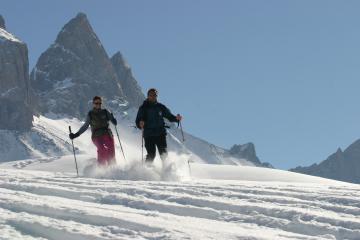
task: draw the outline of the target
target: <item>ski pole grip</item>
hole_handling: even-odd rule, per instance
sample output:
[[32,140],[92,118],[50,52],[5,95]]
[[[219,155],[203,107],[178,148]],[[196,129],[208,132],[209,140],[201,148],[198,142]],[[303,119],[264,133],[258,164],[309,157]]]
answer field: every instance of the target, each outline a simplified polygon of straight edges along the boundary
[[71,126],[69,126],[69,132],[72,133]]

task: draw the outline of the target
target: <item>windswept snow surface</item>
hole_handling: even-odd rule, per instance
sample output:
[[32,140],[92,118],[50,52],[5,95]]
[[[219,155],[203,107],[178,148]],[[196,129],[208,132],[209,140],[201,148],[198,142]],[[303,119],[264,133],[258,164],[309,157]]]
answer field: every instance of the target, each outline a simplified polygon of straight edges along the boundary
[[70,156],[58,158],[36,159],[4,163],[0,165],[0,239],[57,239],[61,240],[84,239],[253,239],[360,239],[360,186],[278,170],[262,168],[224,165],[191,164],[189,169],[185,156],[170,153],[167,165],[157,161],[153,168],[144,167],[140,161],[119,161],[119,164],[108,169],[98,169],[94,160],[85,155],[78,156],[80,178],[75,177],[74,159]]

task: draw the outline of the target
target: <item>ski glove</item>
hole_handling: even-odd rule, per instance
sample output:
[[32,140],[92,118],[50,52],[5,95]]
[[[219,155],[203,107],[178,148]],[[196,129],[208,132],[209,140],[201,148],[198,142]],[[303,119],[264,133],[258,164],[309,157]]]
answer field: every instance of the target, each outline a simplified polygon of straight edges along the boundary
[[72,141],[73,139],[79,137],[79,134],[77,133],[70,133],[69,136],[69,137]]
[[117,121],[114,116],[112,112],[111,115],[111,119],[110,119],[112,123],[116,126],[117,125]]

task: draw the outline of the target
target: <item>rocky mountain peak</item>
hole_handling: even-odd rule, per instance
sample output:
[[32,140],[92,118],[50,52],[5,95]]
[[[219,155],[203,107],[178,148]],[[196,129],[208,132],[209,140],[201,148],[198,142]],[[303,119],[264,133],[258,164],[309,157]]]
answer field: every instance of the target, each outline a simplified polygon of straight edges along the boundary
[[312,175],[344,181],[355,183],[360,183],[360,139],[353,143],[347,148],[343,152],[341,148],[338,148],[336,152],[330,155],[327,159],[323,161],[318,164],[314,164],[305,168],[300,166],[289,170],[296,172]]
[[241,144],[238,145],[236,144],[230,148],[229,153],[236,158],[245,159],[253,163],[257,166],[260,166],[272,168],[273,167],[271,164],[267,163],[262,163],[259,159],[256,154],[255,146],[252,142],[245,144],[241,145]]
[[56,41],[57,42],[61,42],[62,38],[60,38],[64,35],[66,36],[69,34],[76,34],[76,32],[80,32],[82,33],[87,32],[92,33],[90,32],[94,32],[87,18],[86,14],[82,13],[78,13],[77,16],[72,19],[66,24],[64,26],[60,32]]
[[360,139],[358,139],[347,148],[345,149],[344,153],[347,154],[351,154],[358,153],[360,157]]
[[[106,52],[88,20],[86,15],[83,13],[79,13],[76,17],[70,20],[62,29],[59,33],[55,41],[55,45],[60,45],[66,49],[70,49],[76,54],[80,57],[86,53],[86,50],[91,52],[92,51],[97,51],[93,53],[100,54],[107,57]],[[90,48],[95,47],[94,50]],[[94,46],[97,45],[97,47]]]
[[339,147],[336,152],[336,153],[334,154],[339,155],[343,154],[343,152],[341,148]]
[[112,64],[118,77],[119,83],[122,87],[124,93],[130,105],[134,107],[139,107],[142,103],[145,98],[141,88],[133,75],[132,71],[130,67],[125,59],[119,51],[113,55],[111,59]]
[[239,145],[241,144],[237,145],[235,144],[230,150],[231,152],[236,154],[237,153],[247,152],[248,153],[251,155],[252,155],[256,154],[255,149],[255,145],[252,143],[246,143],[248,144]]
[[70,20],[62,29],[59,33],[54,44],[51,45],[40,57],[36,65],[31,74],[31,80],[38,95],[42,100],[41,113],[47,113],[64,114],[75,117],[83,118],[87,113],[91,105],[91,99],[96,95],[102,96],[107,107],[111,104],[114,109],[124,105],[125,99],[120,82],[111,61],[99,39],[90,24],[85,14],[79,13],[76,17]]
[[0,28],[5,29],[6,29],[5,22],[4,17],[3,19],[2,15],[0,15]]
[[256,155],[255,147],[253,143],[246,143],[248,144],[238,145],[236,144],[230,148],[230,154],[236,156],[240,158],[249,159],[251,159],[255,161],[256,162],[260,163]]
[[87,19],[87,15],[84,13],[83,12],[79,12],[75,18],[76,19],[78,19],[80,21],[85,21],[83,20],[88,21]]

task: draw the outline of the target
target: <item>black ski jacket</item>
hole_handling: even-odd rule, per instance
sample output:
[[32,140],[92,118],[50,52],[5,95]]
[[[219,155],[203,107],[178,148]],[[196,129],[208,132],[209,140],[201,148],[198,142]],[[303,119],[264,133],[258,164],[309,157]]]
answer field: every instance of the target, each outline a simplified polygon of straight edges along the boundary
[[136,126],[140,129],[140,121],[145,121],[144,130],[144,137],[166,135],[166,132],[164,118],[168,119],[171,122],[177,122],[176,116],[174,116],[166,106],[158,102],[152,103],[146,99],[139,108],[136,119]]

